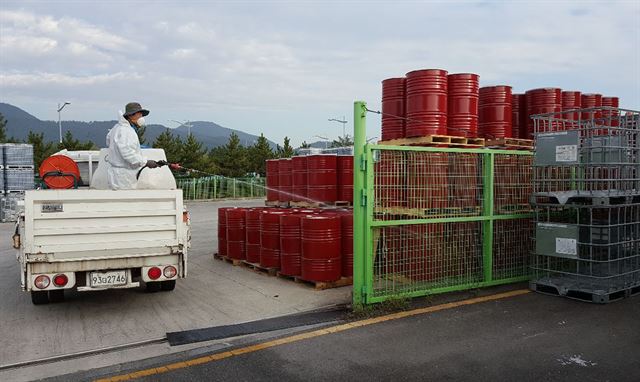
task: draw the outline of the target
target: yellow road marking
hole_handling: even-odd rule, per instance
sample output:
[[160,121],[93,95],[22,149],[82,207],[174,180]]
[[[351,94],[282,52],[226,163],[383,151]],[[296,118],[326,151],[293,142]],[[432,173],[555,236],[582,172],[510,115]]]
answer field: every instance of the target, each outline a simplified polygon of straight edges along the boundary
[[94,382],[108,382],[125,381],[146,376],[155,375],[179,369],[220,360],[243,354],[255,352],[269,348],[321,336],[388,321],[465,306],[484,302],[497,300],[527,294],[531,290],[517,290],[513,291],[448,303],[433,306],[395,313],[345,324],[336,325],[331,327],[294,335],[249,346],[207,356],[195,358],[187,361],[174,363],[163,366],[97,380]]

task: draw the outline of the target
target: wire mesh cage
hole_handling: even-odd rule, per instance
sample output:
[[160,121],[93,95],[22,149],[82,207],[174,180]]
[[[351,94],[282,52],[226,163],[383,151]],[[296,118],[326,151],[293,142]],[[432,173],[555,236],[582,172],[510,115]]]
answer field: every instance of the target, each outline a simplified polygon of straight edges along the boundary
[[0,154],[3,158],[3,165],[6,167],[33,167],[34,163],[33,148],[32,144],[17,144],[8,143],[0,145]]
[[536,141],[533,180],[533,188],[534,196],[553,197],[563,200],[576,196],[606,196],[629,195],[640,193],[640,135],[639,112],[630,110],[605,107],[599,108],[579,109],[533,116]]
[[426,289],[443,288],[481,282],[483,275],[483,258],[481,241],[482,231],[481,222],[460,222],[452,223],[417,224],[385,227],[376,230],[373,236],[377,237],[374,264],[373,294],[379,296],[397,293],[408,293]]
[[497,154],[495,158],[494,199],[494,206],[496,214],[506,214],[527,212],[531,211],[530,199],[531,191],[532,164],[533,160],[532,156]]
[[579,293],[602,298],[621,291],[627,291],[640,285],[640,204],[600,205],[587,204],[583,205],[572,204],[563,206],[550,204],[537,206],[535,214],[536,228],[533,269],[536,284],[555,289],[556,294],[567,295]]
[[34,172],[33,168],[4,168],[4,187],[7,192],[12,191],[22,191],[34,189],[35,183]]

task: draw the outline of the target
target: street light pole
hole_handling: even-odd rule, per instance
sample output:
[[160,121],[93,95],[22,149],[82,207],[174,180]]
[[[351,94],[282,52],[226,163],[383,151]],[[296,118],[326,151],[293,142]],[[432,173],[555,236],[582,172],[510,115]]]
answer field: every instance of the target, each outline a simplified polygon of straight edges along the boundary
[[327,119],[329,120],[327,121],[332,121],[337,122],[342,124],[343,128],[343,137],[347,136],[346,135],[346,130],[345,130],[347,122],[348,122],[344,116],[343,116],[342,120],[334,118]]
[[328,149],[328,138],[326,137],[321,136],[317,135],[313,136],[316,137],[320,139],[324,140],[325,144],[325,150]]
[[61,107],[59,102],[57,110],[58,114],[59,136],[59,143],[62,143],[62,131],[61,118],[61,114],[62,108],[63,110],[66,105],[70,105],[70,103],[68,102],[64,102],[64,103]]
[[188,136],[192,135],[191,134],[191,131],[192,125],[190,122],[190,121],[181,122],[176,120],[169,120],[170,122],[174,122],[179,124],[180,125],[175,128],[178,128],[182,126],[186,126],[188,129]]

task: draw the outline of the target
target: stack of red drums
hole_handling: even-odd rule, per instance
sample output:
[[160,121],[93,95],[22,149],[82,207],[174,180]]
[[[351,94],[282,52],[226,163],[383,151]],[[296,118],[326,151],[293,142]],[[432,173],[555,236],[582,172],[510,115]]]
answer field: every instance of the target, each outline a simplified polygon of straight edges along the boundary
[[512,138],[512,88],[509,86],[492,86],[488,87],[484,87],[480,89],[479,113],[479,132],[480,136],[488,139]]
[[266,195],[266,199],[269,201],[279,201],[279,194],[278,190],[279,186],[279,175],[278,171],[279,167],[279,160],[275,159],[266,161],[266,184],[267,188]]
[[405,108],[406,90],[406,78],[390,78],[382,81],[382,115],[381,140],[389,140],[405,137],[405,119],[406,112]]
[[[562,90],[559,88],[541,88],[530,90],[526,92],[527,99],[528,131],[529,139],[533,139],[534,129],[534,122],[531,116],[536,114],[555,113],[555,118],[559,118],[562,114],[558,114],[562,111]],[[550,126],[554,129],[557,129],[561,126]]]
[[338,190],[337,201],[353,202],[353,180],[354,182],[353,167],[354,157],[350,155],[339,155],[337,158],[337,174]]
[[278,200],[281,202],[287,202],[292,200],[293,184],[292,182],[293,174],[292,160],[288,158],[284,158],[279,160],[278,165],[278,177],[279,181],[278,186]]
[[527,109],[526,98],[525,94],[512,94],[512,134],[514,138],[526,139],[530,139],[527,135]]
[[[581,98],[582,108],[597,108],[602,107],[602,95],[600,94],[588,93],[590,94],[582,94]],[[602,114],[601,110],[594,110],[596,111],[584,112],[582,114],[582,120],[594,119],[598,122],[602,118]]]
[[242,208],[231,207],[218,209],[219,220],[218,231],[219,249],[218,254],[229,259],[240,260],[269,269],[277,269],[280,274],[314,282],[327,282],[336,281],[343,277],[352,277],[353,269],[353,215],[350,209]]
[[[619,126],[619,111],[615,110],[603,110],[602,115],[604,119],[604,125],[611,126],[615,127]],[[619,97],[602,97],[602,106],[606,107],[619,108]]]
[[337,155],[324,155],[311,155],[307,156],[307,198],[314,202],[335,202],[337,198]]
[[[581,92],[577,91],[562,91],[562,110],[564,111],[581,108]],[[576,121],[580,119],[580,112],[568,112],[562,114],[562,118]]]
[[297,156],[292,158],[293,170],[293,176],[292,181],[293,185],[292,189],[293,191],[292,200],[297,201],[305,200],[307,197],[307,156]]
[[424,70],[418,70],[407,73],[406,78],[406,113],[407,119],[405,133],[405,137],[417,137],[431,135],[445,135],[447,132],[447,94],[448,86],[447,71],[438,69],[428,69]]
[[448,135],[475,138],[478,134],[479,81],[479,76],[476,74],[464,73],[448,75],[448,108],[447,106],[448,114],[447,120],[448,124]]

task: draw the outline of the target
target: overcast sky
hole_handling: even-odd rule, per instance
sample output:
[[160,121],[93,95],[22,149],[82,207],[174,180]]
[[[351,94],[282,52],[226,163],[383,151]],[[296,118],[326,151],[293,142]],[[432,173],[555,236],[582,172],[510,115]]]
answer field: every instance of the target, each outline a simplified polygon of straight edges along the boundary
[[[519,93],[531,88],[551,86],[621,97],[621,107],[640,109],[640,1],[427,1],[423,2],[377,1],[251,1],[48,1],[0,1],[0,101],[16,105],[43,119],[57,120],[56,103],[67,100],[73,104],[63,111],[63,119],[86,120],[112,120],[127,101],[136,100],[152,111],[147,122],[169,124],[169,119],[210,121],[282,142],[283,136],[293,137],[293,143],[318,140],[313,135],[334,137],[341,133],[341,125],[326,119],[345,116],[351,128],[353,100],[365,99],[374,110],[380,107],[381,80],[421,68],[439,68],[454,72],[472,72],[480,74],[481,86],[507,84]],[[379,136],[379,117],[370,115],[368,136]]]

